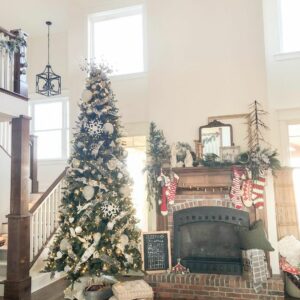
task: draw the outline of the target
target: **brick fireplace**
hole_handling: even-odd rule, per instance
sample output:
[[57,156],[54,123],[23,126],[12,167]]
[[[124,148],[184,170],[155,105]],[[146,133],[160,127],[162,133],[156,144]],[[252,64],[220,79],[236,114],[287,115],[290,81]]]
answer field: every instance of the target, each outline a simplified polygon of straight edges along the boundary
[[170,230],[173,266],[178,258],[182,258],[182,264],[190,269],[191,274],[157,274],[147,275],[146,279],[154,288],[157,299],[236,299],[260,299],[279,300],[284,299],[282,278],[274,276],[264,285],[263,290],[256,294],[253,289],[252,283],[242,278],[242,260],[236,233],[233,227],[240,226],[249,226],[249,223],[254,221],[257,213],[253,208],[240,210],[234,208],[228,194],[231,183],[231,168],[215,169],[202,167],[198,168],[179,168],[174,170],[179,176],[178,192],[174,204],[168,207],[168,213],[167,217],[158,216],[157,230]]

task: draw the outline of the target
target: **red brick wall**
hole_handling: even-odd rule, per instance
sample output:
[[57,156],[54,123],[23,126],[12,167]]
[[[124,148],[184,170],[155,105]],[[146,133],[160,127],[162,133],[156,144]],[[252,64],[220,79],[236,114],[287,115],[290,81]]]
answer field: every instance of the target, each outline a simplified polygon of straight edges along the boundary
[[260,292],[256,294],[253,288],[252,283],[244,280],[239,276],[204,274],[188,274],[184,275],[174,274],[155,274],[151,275],[146,275],[145,280],[153,287],[155,294],[155,299],[187,299],[208,300],[212,299],[229,300],[251,299],[256,300],[284,300],[284,291],[283,282],[280,277],[274,277],[265,284]]

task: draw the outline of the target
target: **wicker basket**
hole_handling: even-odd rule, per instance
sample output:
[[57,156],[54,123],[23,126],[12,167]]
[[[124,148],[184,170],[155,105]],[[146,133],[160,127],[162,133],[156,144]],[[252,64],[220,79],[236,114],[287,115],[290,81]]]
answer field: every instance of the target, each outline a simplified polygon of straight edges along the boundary
[[100,290],[94,291],[85,290],[84,292],[84,295],[86,300],[107,300],[113,295],[111,287],[106,287]]
[[286,291],[288,295],[297,299],[300,299],[300,289],[294,284],[290,278],[285,274],[285,285]]

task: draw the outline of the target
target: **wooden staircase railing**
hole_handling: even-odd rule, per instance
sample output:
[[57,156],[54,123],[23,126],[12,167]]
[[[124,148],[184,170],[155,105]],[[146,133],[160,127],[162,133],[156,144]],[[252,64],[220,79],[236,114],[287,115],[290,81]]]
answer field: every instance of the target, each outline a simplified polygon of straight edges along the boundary
[[40,255],[44,248],[58,228],[59,207],[61,203],[62,196],[62,192],[64,185],[64,178],[66,173],[65,169],[59,176],[41,197],[33,206],[30,210],[31,217],[30,248],[30,257],[31,265],[33,265],[36,260]]
[[24,100],[28,100],[28,88],[26,74],[27,63],[26,62],[26,46],[20,46],[13,50],[9,50],[3,44],[7,45],[6,41],[9,41],[11,45],[14,44],[16,45],[16,41],[20,41],[20,34],[21,32],[22,38],[26,39],[27,35],[19,30],[8,31],[0,26],[0,91],[22,99]]

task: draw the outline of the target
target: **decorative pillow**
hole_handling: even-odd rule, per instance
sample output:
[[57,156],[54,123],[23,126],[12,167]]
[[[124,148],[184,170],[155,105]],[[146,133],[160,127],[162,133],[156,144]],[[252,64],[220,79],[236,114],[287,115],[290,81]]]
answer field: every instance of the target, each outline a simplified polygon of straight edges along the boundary
[[265,233],[263,224],[262,220],[259,220],[255,222],[250,226],[250,229],[238,230],[237,233],[239,237],[241,248],[241,249],[245,250],[256,249],[260,249],[266,251],[274,251],[274,249],[268,240]]

